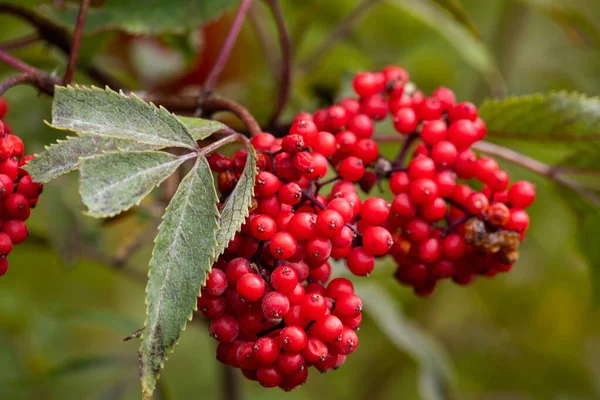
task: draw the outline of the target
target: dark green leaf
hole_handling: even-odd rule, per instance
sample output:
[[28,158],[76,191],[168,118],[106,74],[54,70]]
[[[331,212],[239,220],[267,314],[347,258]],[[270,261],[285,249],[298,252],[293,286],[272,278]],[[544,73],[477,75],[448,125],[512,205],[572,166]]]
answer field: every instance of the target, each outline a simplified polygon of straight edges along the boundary
[[467,13],[463,6],[459,0],[432,0],[448,12],[455,20],[464,25],[466,29],[470,31],[473,36],[480,38],[479,33],[477,29],[472,23],[469,18]]
[[217,245],[216,256],[220,256],[236,233],[241,227],[249,213],[249,209],[254,193],[254,185],[257,173],[256,162],[256,154],[253,147],[249,146],[246,165],[242,174],[232,193],[229,196],[221,212],[221,218],[219,222],[221,228],[217,234]]
[[[217,17],[225,11],[236,4],[236,0],[201,0],[197,1],[181,0],[107,0],[102,6],[93,8],[88,11],[85,27],[85,33],[93,33],[108,30],[120,30],[135,34],[143,34],[154,35],[167,32],[172,33],[183,33],[197,27],[210,20]],[[41,8],[42,12],[61,24],[72,29],[76,20],[78,9],[78,4],[69,4],[59,9],[48,5]]]
[[395,299],[387,293],[383,287],[372,284],[361,284],[356,286],[356,293],[362,298],[364,305],[364,311],[374,320],[381,330],[393,343],[400,350],[409,353],[420,365],[421,372],[420,377],[420,389],[422,397],[429,400],[443,400],[452,398],[454,375],[452,366],[443,349],[427,333],[410,321],[405,318]]
[[134,95],[127,96],[109,89],[103,90],[98,88],[74,87],[56,87],[52,111],[52,126],[58,129],[63,129],[81,133],[87,133],[129,140],[154,146],[195,148],[196,143],[183,123],[172,114],[165,109],[143,101]]
[[414,18],[436,31],[452,45],[460,56],[473,68],[484,76],[486,80],[495,93],[504,93],[505,87],[505,83],[491,52],[484,42],[476,38],[462,26],[456,23],[448,14],[443,12],[438,8],[427,2],[420,0],[389,0],[395,5]]
[[547,94],[538,94],[512,97],[500,100],[486,100],[480,107],[479,114],[486,122],[489,131],[499,137],[530,139],[553,140],[559,141],[592,140],[600,140],[600,99],[596,97],[589,97],[583,94],[564,92],[554,92]]
[[83,202],[88,208],[88,214],[95,217],[110,217],[128,209],[137,204],[157,186],[174,172],[190,155],[179,157],[163,152],[149,152],[109,153],[82,160],[81,168],[80,193]]
[[182,181],[166,212],[158,234],[150,265],[149,279],[146,292],[147,315],[140,353],[140,375],[144,398],[151,398],[165,360],[172,351],[197,305],[197,298],[200,294],[200,288],[205,281],[215,256],[216,236],[218,228],[217,219],[219,214],[216,206],[218,199],[211,172],[206,159],[203,157],[198,159],[194,167]]

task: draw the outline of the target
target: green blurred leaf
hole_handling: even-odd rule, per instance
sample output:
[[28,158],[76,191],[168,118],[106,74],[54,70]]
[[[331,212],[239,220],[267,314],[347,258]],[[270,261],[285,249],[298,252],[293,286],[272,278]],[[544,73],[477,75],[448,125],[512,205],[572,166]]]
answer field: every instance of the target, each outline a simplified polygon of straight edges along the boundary
[[183,123],[190,133],[194,140],[200,140],[205,139],[209,137],[214,133],[221,130],[225,130],[230,129],[225,125],[217,121],[210,120],[198,118],[194,118],[181,116],[176,117]]
[[450,361],[442,348],[427,333],[410,321],[404,318],[402,310],[398,307],[395,299],[381,286],[373,284],[360,284],[355,287],[356,294],[360,296],[364,304],[364,311],[370,315],[382,331],[394,344],[400,350],[409,353],[420,365],[421,372],[420,377],[420,390],[422,398],[430,400],[442,400],[454,398],[454,374]]
[[88,214],[95,217],[110,217],[128,209],[137,204],[157,186],[167,178],[185,161],[190,158],[190,155],[179,157],[163,152],[148,152],[109,153],[81,160],[80,194],[83,202],[88,208]]
[[579,248],[583,256],[588,260],[588,264],[591,270],[594,304],[600,307],[600,247],[597,240],[600,236],[600,208],[591,204],[583,197],[567,189],[561,188],[562,195],[577,217],[577,233],[576,237]]
[[241,227],[249,213],[249,209],[254,193],[254,186],[257,173],[256,162],[256,154],[253,147],[249,145],[246,164],[241,176],[234,189],[225,203],[221,212],[221,218],[219,222],[221,228],[217,233],[217,239],[216,256],[218,257],[225,249],[236,233]]
[[473,68],[483,75],[495,94],[502,95],[505,91],[505,83],[497,64],[490,50],[484,42],[476,38],[464,27],[458,24],[446,13],[442,12],[439,8],[421,0],[390,0],[390,2],[403,10],[412,17],[428,26],[433,30],[437,32],[449,42],[463,59]]
[[108,88],[104,90],[94,87],[72,87],[56,87],[52,110],[52,126],[57,129],[69,130],[79,133],[87,133],[135,141],[153,146],[195,148],[196,144],[184,124],[172,114],[165,109],[143,101],[135,95],[126,96],[122,93],[118,93]]
[[464,25],[467,30],[475,37],[479,39],[480,35],[477,29],[470,20],[468,15],[464,7],[459,0],[432,0],[436,3],[442,8],[448,12],[455,20]]
[[[143,34],[154,35],[162,33],[184,33],[201,25],[208,21],[217,17],[236,4],[237,0],[203,0],[199,1],[179,0],[106,0],[102,6],[89,9],[85,26],[85,33],[94,33],[109,30],[119,30],[134,34]],[[69,4],[64,8],[56,8],[46,4],[39,9],[46,15],[69,29],[73,29],[79,8],[78,4]]]
[[147,315],[140,353],[140,376],[144,398],[151,398],[161,371],[168,354],[172,353],[181,333],[197,308],[197,298],[200,294],[200,288],[205,282],[215,256],[216,237],[218,229],[217,219],[219,215],[217,208],[218,199],[209,165],[205,158],[200,157],[194,167],[182,181],[166,212],[158,234],[150,265],[149,279],[146,292]]
[[562,91],[545,94],[538,94],[510,97],[506,99],[493,99],[484,101],[479,110],[479,115],[485,120],[491,135],[495,132],[497,137],[503,137],[527,139],[537,139],[575,142],[577,139],[584,140],[596,139],[600,140],[600,97],[589,97],[583,94]]
[[600,49],[600,33],[598,27],[591,18],[582,11],[553,2],[548,2],[536,0],[519,0],[521,3],[547,15],[562,27],[571,41],[578,45],[595,49]]

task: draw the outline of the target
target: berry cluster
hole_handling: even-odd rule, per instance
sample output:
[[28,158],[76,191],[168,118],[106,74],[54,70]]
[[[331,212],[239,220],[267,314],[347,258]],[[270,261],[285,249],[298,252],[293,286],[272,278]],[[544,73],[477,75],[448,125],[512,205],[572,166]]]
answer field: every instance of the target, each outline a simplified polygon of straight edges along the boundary
[[[327,108],[297,115],[283,139],[264,132],[252,138],[252,145],[257,151],[258,173],[254,188],[255,196],[249,217],[213,267],[198,303],[199,310],[211,320],[210,333],[218,342],[217,359],[225,364],[241,368],[244,375],[266,386],[290,390],[306,381],[309,365],[322,372],[339,367],[358,345],[356,331],[360,326],[362,305],[350,281],[340,277],[328,283],[331,273],[330,259],[345,259],[348,270],[356,276],[367,276],[374,270],[376,258],[390,254],[398,264],[397,278],[420,295],[430,295],[439,279],[450,278],[465,285],[477,274],[491,276],[500,271],[508,271],[518,256],[518,247],[530,222],[525,209],[534,201],[535,189],[530,183],[521,181],[509,185],[509,177],[492,158],[476,157],[470,146],[485,136],[486,128],[472,103],[457,103],[452,91],[441,87],[428,98],[415,89],[404,69],[393,66],[378,72],[357,73],[353,83],[358,98],[346,98]],[[239,150],[231,157],[216,153],[209,157],[209,164],[216,174],[222,205],[226,201],[244,169],[247,153]],[[381,156],[374,134],[376,123],[392,115],[393,127],[406,138],[397,158],[391,161]],[[387,178],[394,198],[391,202],[379,197],[360,197],[358,189],[368,193]],[[331,184],[329,194],[321,194],[321,189]]]
[[34,182],[26,171],[20,168],[34,156],[24,156],[24,145],[21,139],[12,133],[8,124],[2,122],[7,110],[7,102],[0,97],[0,230],[0,277],[7,273],[9,265],[7,257],[12,250],[14,245],[24,242],[28,236],[29,232],[25,222],[30,216],[31,208],[35,207],[42,190],[42,184]]

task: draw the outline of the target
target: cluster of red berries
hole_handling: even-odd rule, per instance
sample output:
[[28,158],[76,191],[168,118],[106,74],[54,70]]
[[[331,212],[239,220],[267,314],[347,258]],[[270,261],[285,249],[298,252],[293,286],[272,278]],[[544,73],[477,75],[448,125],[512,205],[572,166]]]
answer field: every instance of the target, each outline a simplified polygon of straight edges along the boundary
[[[358,345],[357,331],[361,321],[362,304],[349,280],[338,278],[328,283],[331,273],[330,259],[345,259],[349,271],[358,276],[366,276],[374,270],[376,258],[391,254],[398,265],[397,278],[421,295],[430,295],[439,279],[448,278],[465,285],[477,274],[491,275],[508,270],[518,255],[518,246],[529,224],[528,215],[523,209],[533,202],[536,190],[529,182],[515,182],[509,189],[509,177],[492,158],[478,158],[470,147],[485,136],[486,128],[472,103],[457,103],[452,91],[441,87],[428,98],[415,89],[404,69],[393,66],[378,72],[357,74],[353,82],[358,98],[346,98],[328,108],[297,115],[283,139],[264,132],[252,138],[252,145],[257,151],[258,174],[255,184],[255,197],[246,222],[213,267],[198,303],[199,310],[211,320],[210,333],[218,341],[217,358],[225,364],[241,368],[244,375],[266,386],[290,390],[306,381],[309,365],[322,372],[339,367]],[[216,174],[222,205],[226,201],[243,171],[248,154],[240,150],[230,158],[216,152],[209,157],[209,164]],[[395,129],[406,138],[396,161],[380,156],[374,123],[384,120],[390,114]],[[381,197],[360,198],[357,188],[367,193],[384,179],[388,179],[394,198],[390,202]],[[329,184],[333,184],[327,195],[318,193]],[[478,191],[471,187],[476,179],[481,183]],[[411,156],[408,165],[404,165],[405,156]]]
[[9,264],[7,257],[12,250],[14,245],[24,242],[28,236],[29,232],[25,222],[30,216],[31,208],[35,207],[42,190],[42,185],[33,181],[27,172],[21,167],[34,156],[24,156],[24,145],[21,139],[12,133],[8,124],[2,122],[8,108],[5,99],[0,98],[0,231],[0,276],[6,274]]

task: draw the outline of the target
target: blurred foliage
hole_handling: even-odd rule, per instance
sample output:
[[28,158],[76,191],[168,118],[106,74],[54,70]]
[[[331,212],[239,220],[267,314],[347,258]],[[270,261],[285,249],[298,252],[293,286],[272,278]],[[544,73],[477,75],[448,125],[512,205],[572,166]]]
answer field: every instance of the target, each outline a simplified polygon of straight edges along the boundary
[[[391,280],[391,262],[384,260],[367,282],[380,284],[402,304],[405,315],[444,346],[454,367],[458,397],[468,399],[594,399],[600,397],[600,316],[594,307],[592,289],[600,280],[589,271],[599,267],[597,214],[546,179],[515,165],[500,163],[515,177],[537,183],[538,199],[531,209],[532,226],[517,266],[509,273],[490,280],[480,279],[467,289],[444,283],[433,297],[423,301]],[[116,254],[124,241],[147,230],[147,217],[139,216],[111,222],[101,229],[79,215],[82,207],[70,176],[52,183],[72,210],[58,209],[56,194],[47,193],[33,214],[30,240],[11,253],[11,270],[0,282],[0,399],[139,399],[136,341],[122,343],[122,338],[144,325],[144,284],[133,275],[84,260],[91,255],[83,246],[95,245],[104,255]],[[480,41],[432,0],[392,0],[374,2],[349,35],[334,45],[314,68],[295,71],[292,98],[284,116],[311,109],[343,94],[352,73],[395,63],[406,66],[416,84],[427,93],[441,85],[454,88],[458,98],[479,104],[484,98],[503,93],[514,95],[564,90],[600,96],[598,37],[600,6],[597,0],[461,0],[465,13],[481,35]],[[171,91],[201,83],[222,44],[233,14],[229,14],[184,39],[136,37],[111,32],[84,39],[82,61],[98,63],[134,88],[148,87]],[[360,335],[360,347],[339,372],[311,376],[308,384],[290,394],[264,389],[251,382],[242,382],[245,399],[418,399],[420,368],[367,314]],[[253,5],[268,42],[261,47],[250,24],[245,24],[217,89],[247,106],[261,122],[268,118],[275,98],[276,80],[263,51],[278,59],[277,35],[269,11],[261,1]],[[158,398],[181,399],[195,397],[220,398],[222,370],[214,359],[215,343],[208,336],[206,327],[200,320],[188,328],[163,375]],[[334,26],[358,5],[359,0],[282,0],[285,18],[293,37],[295,65],[302,65],[328,36]],[[8,119],[15,132],[25,138],[28,151],[36,153],[63,136],[42,123],[50,117],[50,100],[23,86],[7,92],[11,107]],[[573,152],[570,142],[524,141],[500,136],[493,139],[549,164],[562,162]],[[12,53],[37,67],[61,74],[66,58],[53,47],[38,43]],[[33,31],[17,18],[1,15],[0,40],[15,39]],[[146,275],[151,245],[142,247],[129,262],[135,272]],[[597,169],[597,152],[576,158]],[[397,152],[395,145],[384,145],[381,150],[389,155]],[[16,0],[12,2],[33,7],[41,1]],[[91,83],[83,73],[77,73],[76,82]],[[2,66],[3,79],[15,73]],[[155,71],[165,71],[163,80]]]

